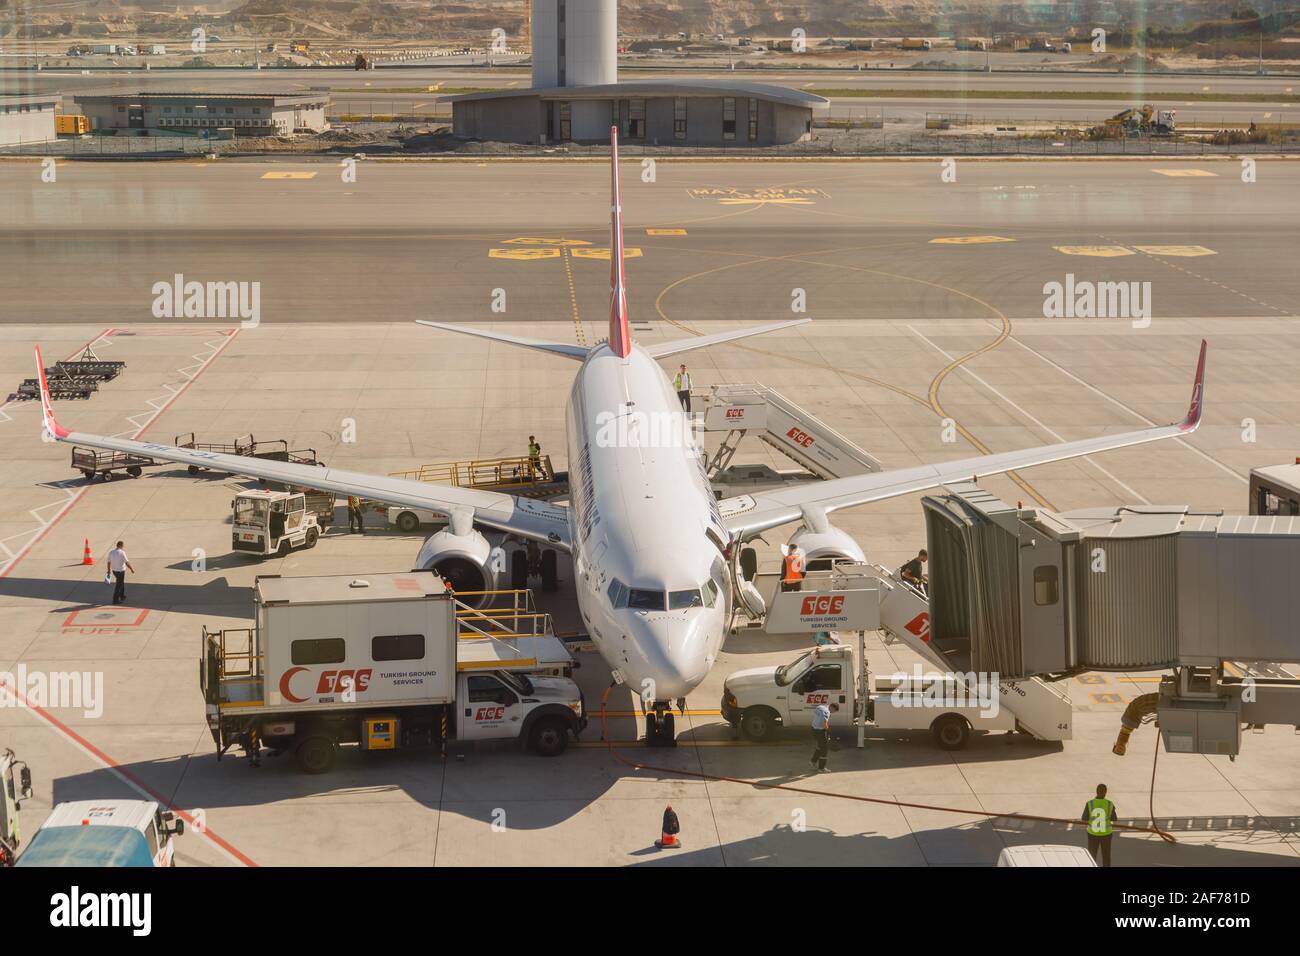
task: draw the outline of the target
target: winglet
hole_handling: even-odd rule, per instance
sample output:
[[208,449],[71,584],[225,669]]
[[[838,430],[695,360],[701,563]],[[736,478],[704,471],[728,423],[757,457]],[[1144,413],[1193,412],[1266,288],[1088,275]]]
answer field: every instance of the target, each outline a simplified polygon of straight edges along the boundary
[[39,346],[35,346],[35,357],[44,428],[52,438],[61,439],[66,439],[70,433],[59,425],[55,418],[49,393],[48,385]]
[[1207,351],[1207,341],[1202,339],[1192,393],[1187,415],[1179,427],[1184,432],[1189,433],[1196,430],[1200,425],[1203,411],[1204,395],[1204,385]]
[[624,277],[623,237],[621,215],[621,193],[619,175],[618,129],[615,125],[611,130],[611,200],[610,283],[609,346],[612,352],[620,358],[630,355],[631,341]]

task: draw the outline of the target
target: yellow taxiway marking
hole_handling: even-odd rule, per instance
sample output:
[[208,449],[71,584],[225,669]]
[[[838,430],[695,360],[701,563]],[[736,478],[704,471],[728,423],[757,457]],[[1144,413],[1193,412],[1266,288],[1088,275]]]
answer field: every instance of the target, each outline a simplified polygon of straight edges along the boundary
[[1191,168],[1173,168],[1171,169],[1154,169],[1151,171],[1165,176],[1176,177],[1214,177],[1219,174],[1206,170]]
[[1114,704],[1123,702],[1121,695],[1113,693],[1090,693],[1089,696],[1094,703],[1105,704]]
[[929,240],[930,244],[974,244],[993,243],[1014,242],[1014,239],[997,236],[989,236],[963,236],[941,237]]
[[560,238],[530,237],[517,237],[503,241],[508,244],[512,244],[565,247],[570,246],[589,246],[590,242],[583,240],[579,240]]
[[[743,740],[710,740],[688,741],[678,736],[675,746],[679,748],[688,747],[731,747],[746,748],[789,747],[804,746],[804,741],[796,740],[757,743]],[[589,741],[575,741],[570,746],[592,748],[613,746],[621,748],[646,746],[645,741],[641,739],[635,740]]]
[[1139,251],[1151,255],[1171,257],[1196,257],[1214,255],[1218,254],[1213,250],[1200,245],[1138,245],[1133,248]]
[[761,187],[752,189],[744,188],[700,187],[688,189],[688,196],[697,199],[716,199],[722,204],[731,205],[759,204],[764,203],[803,205],[811,204],[818,198],[830,198],[823,190],[813,187]]
[[1123,246],[1054,246],[1053,248],[1060,253],[1068,255],[1098,257],[1117,257],[1134,255],[1133,251]]
[[264,173],[260,178],[266,180],[309,180],[314,178],[318,175],[317,172],[288,171],[284,172],[275,171]]
[[[610,260],[610,248],[588,247],[576,247],[569,250],[570,254],[575,258],[582,258]],[[624,247],[624,258],[642,257],[642,250],[637,247]]]
[[760,205],[765,204],[808,205],[816,204],[813,200],[799,197],[779,198],[754,198],[726,197],[719,200],[720,204],[729,205]]
[[687,230],[683,228],[647,228],[645,231],[648,236],[683,236],[687,235]]
[[530,248],[505,249],[501,248],[491,248],[488,253],[489,257],[493,258],[526,261],[530,261],[551,258],[559,258],[561,254],[561,249],[554,247],[534,247]]

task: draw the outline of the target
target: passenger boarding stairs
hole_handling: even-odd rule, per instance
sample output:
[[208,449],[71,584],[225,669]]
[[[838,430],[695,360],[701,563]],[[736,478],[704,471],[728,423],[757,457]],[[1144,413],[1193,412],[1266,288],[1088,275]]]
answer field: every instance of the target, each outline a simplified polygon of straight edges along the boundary
[[881,463],[860,447],[773,389],[758,383],[713,386],[703,418],[703,429],[707,432],[728,432],[722,444],[709,461],[709,473],[712,478],[730,466],[741,439],[752,430],[763,441],[818,478],[828,479],[881,471]]
[[[941,673],[952,673],[957,677],[969,671],[969,648],[965,646],[941,647],[931,639],[929,623],[929,602],[925,595],[882,566],[872,565],[881,582],[880,612],[881,628],[891,638],[905,645]],[[1000,705],[1012,713],[1021,727],[1038,739],[1055,741],[1072,739],[1072,704],[1068,696],[1056,687],[1038,678],[1000,681]]]

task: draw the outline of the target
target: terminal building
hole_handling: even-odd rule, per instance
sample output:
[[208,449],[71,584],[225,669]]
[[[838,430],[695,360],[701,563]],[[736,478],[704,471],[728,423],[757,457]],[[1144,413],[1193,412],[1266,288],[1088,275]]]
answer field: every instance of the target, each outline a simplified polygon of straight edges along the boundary
[[0,95],[0,147],[52,141],[57,138],[55,116],[61,97],[57,95],[42,95],[20,94],[16,95]]
[[828,110],[829,100],[813,94],[765,84],[727,81],[642,81],[619,83],[617,76],[617,0],[533,0],[531,6],[532,88],[485,92],[451,96],[454,135],[479,139],[530,144],[607,141],[611,125],[619,127],[620,141],[663,146],[767,146],[797,142],[811,137],[814,114]]
[[330,101],[328,91],[312,91],[305,93],[279,94],[252,94],[148,93],[75,96],[75,101],[89,121],[91,131],[141,130],[195,133],[203,129],[230,128],[237,135],[290,135],[297,132],[320,132],[329,129],[325,114]]

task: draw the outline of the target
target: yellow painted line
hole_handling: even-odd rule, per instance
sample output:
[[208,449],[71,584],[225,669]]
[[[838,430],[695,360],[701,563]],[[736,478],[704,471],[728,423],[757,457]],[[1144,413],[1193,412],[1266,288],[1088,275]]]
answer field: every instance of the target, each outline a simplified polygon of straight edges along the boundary
[[517,237],[503,241],[507,244],[513,244],[547,246],[565,247],[572,246],[589,246],[590,242],[583,240],[579,240],[560,238],[534,237]]
[[804,198],[752,198],[728,197],[720,200],[720,204],[731,205],[750,205],[773,204],[798,205],[812,205],[815,201]]
[[687,235],[687,230],[683,228],[647,228],[645,233],[649,236],[683,236]]
[[1171,177],[1214,177],[1219,174],[1210,171],[1191,168],[1174,168],[1172,169],[1153,169],[1152,171],[1158,174]]
[[488,255],[492,258],[528,261],[552,258],[559,258],[561,254],[561,249],[552,247],[534,247],[513,249],[493,248],[489,249]]
[[537,663],[536,659],[513,659],[511,660],[499,660],[472,662],[458,662],[456,666],[457,671],[462,671],[480,669],[496,669],[504,667],[535,667]]
[[[796,740],[760,743],[741,740],[712,740],[690,741],[677,737],[676,748],[695,747],[724,747],[747,748],[793,747],[804,746],[804,742]],[[569,746],[592,748],[604,748],[613,745],[620,748],[645,746],[644,740],[586,741],[575,741]]]
[[[608,261],[610,257],[610,248],[585,247],[576,247],[569,250],[572,256],[576,258],[601,259]],[[642,257],[642,249],[635,247],[624,247],[624,259]]]
[[581,320],[576,293],[576,288],[571,263],[572,255],[564,255],[564,266],[566,274],[566,280],[570,298],[572,315],[575,328],[575,338],[577,345],[586,346],[585,329]]
[[1132,677],[1125,676],[1117,678],[1117,679],[1124,682],[1133,683],[1158,683],[1163,679],[1160,677]]
[[317,172],[268,172],[263,174],[261,179],[268,180],[309,180],[314,178],[318,175]]
[[1139,245],[1134,247],[1138,251],[1152,255],[1171,257],[1194,257],[1216,255],[1215,251],[1203,246],[1195,245]]
[[1090,693],[1089,696],[1094,703],[1103,704],[1112,704],[1123,703],[1122,695],[1111,693]]
[[995,243],[1014,242],[1014,239],[996,236],[957,236],[955,237],[942,237],[929,240],[930,244],[976,244]]
[[1097,257],[1117,257],[1134,255],[1134,251],[1122,246],[1054,246],[1054,250],[1067,255]]

